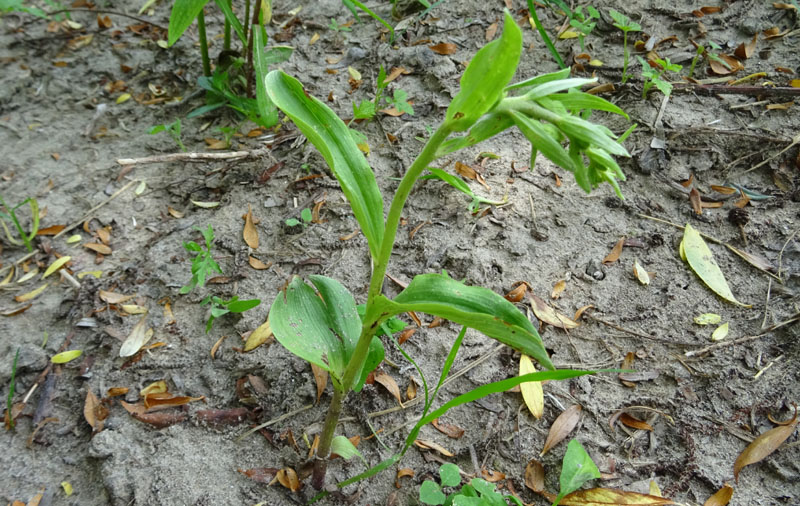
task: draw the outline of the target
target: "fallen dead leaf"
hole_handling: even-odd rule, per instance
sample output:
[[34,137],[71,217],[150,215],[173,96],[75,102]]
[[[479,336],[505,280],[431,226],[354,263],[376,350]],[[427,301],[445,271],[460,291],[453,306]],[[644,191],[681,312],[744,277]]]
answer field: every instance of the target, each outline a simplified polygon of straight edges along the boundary
[[109,304],[121,304],[133,298],[133,295],[125,295],[114,292],[107,291],[103,290],[99,290],[98,294],[100,299],[105,302]]
[[636,429],[641,430],[654,431],[653,427],[647,423],[632,416],[627,413],[622,412],[618,419],[621,423],[627,426]]
[[542,299],[530,293],[531,306],[536,317],[543,322],[558,328],[567,329],[578,328],[579,324],[565,316],[557,312],[543,301]]
[[406,393],[407,399],[408,400],[412,400],[416,398],[417,392],[417,387],[416,383],[413,378],[411,378],[408,385]]
[[108,410],[100,401],[90,388],[89,390],[88,388],[83,410],[84,417],[87,422],[93,429],[93,433],[97,433],[103,430],[104,421],[108,414]]
[[506,478],[506,474],[498,471],[482,469],[480,474],[483,476],[484,480],[490,483],[496,483]]
[[526,282],[522,282],[510,291],[504,296],[506,300],[515,303],[522,301],[528,290],[528,286]]
[[710,497],[704,502],[703,506],[726,506],[730,501],[732,497],[734,490],[732,486],[727,483],[725,483],[723,487]]
[[244,352],[249,352],[267,342],[273,336],[269,322],[268,320],[258,327],[248,336],[243,349]]
[[[525,404],[528,408],[530,412],[537,420],[543,416],[544,402],[542,382],[538,381],[520,383],[519,387]],[[531,358],[524,354],[520,355],[519,376],[537,372]]]
[[542,450],[540,456],[544,455],[554,446],[561,442],[577,425],[581,417],[582,407],[579,405],[572,405],[560,414],[553,423],[550,429]]
[[108,246],[103,244],[95,243],[86,243],[82,245],[88,249],[92,250],[103,255],[112,255],[112,249]]
[[560,280],[555,283],[551,292],[551,299],[559,299],[564,291],[566,287],[566,280]]
[[459,439],[464,436],[465,431],[464,429],[452,424],[440,422],[438,418],[433,420],[431,424],[439,431],[444,434],[451,438],[455,439]]
[[275,477],[280,470],[276,468],[254,468],[246,470],[238,469],[236,470],[257,483],[269,484]]
[[418,439],[413,443],[420,448],[434,450],[443,455],[447,457],[452,457],[455,455],[446,449],[442,446],[434,442],[427,440],[422,440]]
[[401,468],[396,472],[395,486],[397,489],[401,488],[400,479],[404,477],[413,477],[415,474],[414,470],[410,468]]
[[760,435],[751,443],[747,446],[743,452],[739,455],[734,464],[734,477],[738,483],[738,475],[745,466],[759,462],[771,454],[787,440],[794,432],[798,424],[797,411],[795,408],[795,413],[793,418],[789,424],[773,428]]
[[452,43],[441,43],[433,45],[427,47],[437,54],[444,55],[450,55],[456,53],[457,49],[456,45]]
[[329,373],[328,372],[315,364],[311,363],[311,366],[316,385],[317,393],[316,402],[320,402],[319,401],[327,385]]
[[537,493],[544,490],[544,479],[545,475],[543,465],[537,460],[531,459],[526,466],[524,482],[527,488]]
[[744,60],[750,58],[754,52],[757,44],[758,34],[757,32],[749,43],[743,43],[738,46],[734,52],[734,55],[741,60]]
[[395,380],[388,374],[382,371],[377,371],[374,376],[374,380],[381,384],[397,401],[401,406],[403,405],[399,388]]
[[257,230],[255,226],[251,207],[248,202],[248,211],[245,217],[245,224],[243,232],[243,237],[246,244],[252,249],[257,249],[259,245],[259,238]]
[[625,237],[622,237],[614,246],[611,251],[602,261],[603,264],[610,264],[616,262],[619,258],[623,249],[625,241]]
[[257,270],[265,270],[272,266],[272,262],[266,264],[262,261],[254,257],[249,256],[248,261],[249,265],[253,268]]
[[571,493],[564,497],[559,503],[562,506],[604,506],[621,505],[652,506],[676,504],[675,502],[665,498],[651,495],[606,488],[592,488],[594,489],[581,490]]
[[287,467],[280,470],[276,475],[275,479],[283,486],[293,492],[297,492],[301,487],[302,485],[298,478],[297,473],[291,468]]

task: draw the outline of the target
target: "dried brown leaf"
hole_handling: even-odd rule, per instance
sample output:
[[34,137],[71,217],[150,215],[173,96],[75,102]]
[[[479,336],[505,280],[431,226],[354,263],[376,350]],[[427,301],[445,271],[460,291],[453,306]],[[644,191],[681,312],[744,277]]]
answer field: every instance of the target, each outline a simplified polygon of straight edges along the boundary
[[404,477],[413,477],[415,474],[414,470],[410,468],[402,468],[397,471],[395,482],[395,488],[401,488],[400,479]]
[[112,249],[106,245],[97,243],[86,243],[82,245],[86,248],[101,254],[104,255],[112,255]]
[[551,299],[556,299],[560,298],[566,287],[566,280],[560,280],[555,283],[551,292]]
[[526,487],[535,492],[540,492],[544,490],[544,480],[545,474],[543,466],[538,460],[533,459],[528,462],[525,471],[525,476],[524,480]]
[[292,492],[296,492],[300,489],[302,485],[298,478],[297,473],[291,468],[282,468],[276,475],[276,478],[279,483],[286,488],[292,491]]
[[265,484],[269,484],[273,480],[277,473],[278,473],[279,469],[275,468],[253,468],[247,470],[237,469],[237,471],[243,474],[250,479],[256,482]]
[[592,304],[583,306],[577,310],[574,316],[573,321],[578,322],[579,321],[586,310],[595,308]]
[[506,300],[515,303],[522,301],[527,292],[528,288],[527,283],[521,283],[510,291],[504,296]]
[[532,309],[537,318],[543,322],[558,328],[567,329],[578,328],[579,324],[565,316],[557,312],[543,301],[542,299],[532,294],[530,296]]
[[581,417],[582,407],[579,405],[572,405],[560,414],[553,423],[550,429],[543,448],[540,454],[541,457],[548,452],[551,448],[559,443],[566,438],[569,433],[576,427]]
[[400,391],[398,386],[395,380],[388,374],[382,371],[377,371],[374,376],[375,381],[379,383],[396,399],[398,403],[402,406],[402,401]]
[[456,53],[457,49],[456,45],[452,43],[441,43],[433,45],[427,47],[437,54],[444,55],[450,55]]
[[455,455],[442,446],[437,443],[427,440],[422,440],[418,439],[413,443],[417,446],[424,449],[429,449],[434,450],[443,455],[447,457],[452,457]]
[[188,418],[186,413],[160,412],[158,413],[154,413],[132,414],[136,419],[145,423],[152,425],[156,428],[164,428],[184,421]]
[[689,200],[692,208],[696,215],[702,215],[702,207],[700,195],[696,188],[692,188],[689,193]]
[[417,387],[416,382],[415,382],[412,377],[409,382],[406,393],[407,399],[408,400],[412,400],[416,398],[417,392]]
[[456,439],[460,439],[465,434],[465,430],[455,425],[443,422],[440,422],[438,418],[433,420],[431,424],[439,431],[444,434],[451,438]]
[[245,217],[245,224],[243,232],[243,237],[245,242],[249,247],[253,249],[257,249],[259,245],[259,238],[257,230],[255,226],[251,207],[248,203],[248,211]]
[[251,418],[252,414],[248,408],[242,407],[227,409],[214,409],[200,410],[195,413],[195,418],[199,423],[216,428],[232,426],[240,424]]
[[756,33],[750,42],[740,44],[736,49],[734,53],[737,58],[744,60],[750,58],[754,52],[757,44],[758,33]]
[[775,451],[787,439],[792,435],[796,428],[798,422],[797,415],[796,411],[791,424],[776,427],[760,435],[751,443],[747,446],[743,452],[739,455],[734,464],[734,477],[738,483],[738,474],[745,466],[759,462]]
[[187,404],[194,401],[205,400],[204,396],[195,397],[185,396],[177,396],[167,393],[149,395],[144,397],[144,405],[147,411],[154,411]]
[[482,469],[480,474],[483,476],[484,480],[490,483],[496,483],[506,478],[506,474],[498,471]]
[[319,401],[327,385],[328,379],[328,372],[320,367],[312,363],[311,366],[313,374],[315,381],[317,392],[316,402],[320,402]]
[[647,423],[634,417],[633,416],[623,412],[618,419],[621,423],[627,426],[636,429],[641,430],[654,431],[653,427]]
[[36,236],[52,236],[57,234],[62,231],[65,227],[65,225],[54,225],[47,227],[38,229]]
[[471,167],[463,163],[457,161],[455,164],[455,171],[461,176],[469,179],[476,180],[477,178],[477,172]]
[[[633,369],[635,358],[635,354],[632,352],[628,352],[623,360],[621,365],[621,369],[626,370]],[[629,388],[635,388],[636,384],[627,380],[623,379],[620,373],[619,379],[623,385]],[[612,428],[613,431],[613,425]]]
[[103,290],[99,290],[99,295],[100,299],[109,304],[120,304],[125,302],[133,298],[133,295],[125,295],[114,292],[107,291]]
[[492,41],[495,37],[498,27],[498,23],[494,21],[487,29],[485,33],[485,38],[486,42],[488,42]]
[[265,270],[272,266],[272,262],[266,264],[262,261],[254,257],[249,256],[248,262],[251,267],[257,270]]
[[606,488],[592,488],[594,489],[581,490],[571,493],[564,497],[559,504],[562,506],[617,506],[621,505],[638,506],[652,506],[677,504],[669,499],[651,495]]
[[715,74],[723,76],[735,73],[743,69],[743,65],[735,58],[729,55],[723,54],[719,54],[718,57],[724,61],[727,65],[715,59],[710,60],[709,65]]
[[129,389],[128,387],[112,387],[107,390],[106,396],[110,398],[125,395],[128,393]]
[[87,391],[83,411],[84,417],[87,422],[93,429],[93,434],[102,431],[103,427],[103,419],[106,417],[102,415],[102,411],[105,410],[105,415],[108,413],[102,405],[100,401],[90,388]]
[[732,497],[734,490],[732,486],[727,483],[725,483],[723,487],[710,497],[704,502],[703,506],[726,506],[730,501]]
[[616,262],[619,258],[623,249],[625,241],[625,237],[622,237],[614,246],[611,251],[602,261],[603,264],[610,264]]

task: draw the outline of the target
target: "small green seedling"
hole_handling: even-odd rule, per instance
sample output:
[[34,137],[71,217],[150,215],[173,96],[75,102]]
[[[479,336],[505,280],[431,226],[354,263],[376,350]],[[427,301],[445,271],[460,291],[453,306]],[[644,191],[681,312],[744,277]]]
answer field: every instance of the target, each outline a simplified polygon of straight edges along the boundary
[[688,76],[691,79],[693,75],[696,65],[698,61],[705,51],[705,47],[703,45],[699,45],[696,49],[696,53],[692,60],[689,71]]
[[460,471],[457,465],[450,463],[445,463],[439,469],[441,485],[431,480],[425,480],[419,489],[419,500],[424,504],[436,506],[440,505],[451,506],[508,506],[507,500],[518,506],[523,506],[522,502],[512,495],[503,496],[495,490],[495,485],[479,478],[474,478],[467,484],[450,494],[446,495],[443,489],[448,487],[453,488],[458,487],[461,483]]
[[352,30],[353,29],[348,26],[344,25],[339,25],[335,18],[331,18],[330,20],[330,24],[328,26],[329,29],[334,31],[338,33],[339,32],[351,32]]
[[24,0],[0,0],[0,13],[19,12],[33,15],[43,19],[49,19],[48,13],[37,7],[25,4]]
[[15,377],[17,369],[17,364],[19,356],[19,349],[18,347],[15,357],[13,361],[8,394],[7,399],[7,406],[5,423],[8,430],[13,430],[15,426],[15,421],[12,413],[13,399],[15,392]]
[[610,9],[609,13],[614,21],[614,26],[623,32],[623,47],[624,53],[623,58],[623,64],[622,83],[625,83],[630,76],[627,72],[629,57],[629,53],[627,45],[627,36],[628,32],[636,32],[641,31],[641,25],[633,21],[625,15],[613,9]]
[[301,224],[306,228],[312,221],[312,213],[310,209],[305,208],[300,212],[301,220],[297,220],[296,218],[290,218],[285,220],[285,224],[290,227],[294,227]]
[[375,98],[371,101],[367,101],[363,100],[357,105],[353,102],[353,120],[360,119],[371,119],[375,115],[377,110],[380,105],[383,92],[388,85],[385,81],[388,77],[382,64],[379,68],[379,72],[376,85],[376,93]]
[[407,92],[401,89],[394,90],[392,98],[386,97],[385,99],[388,104],[393,107],[398,111],[402,113],[406,113],[412,116],[414,115],[414,110],[412,106],[407,102]]
[[262,302],[258,299],[244,300],[240,300],[235,296],[228,300],[224,300],[217,296],[209,296],[201,301],[201,305],[211,304],[210,315],[207,322],[206,329],[206,334],[210,331],[215,319],[229,313],[241,313],[258,306]]
[[656,60],[657,69],[642,58],[637,56],[642,66],[642,75],[645,80],[643,88],[642,98],[645,99],[650,89],[655,86],[665,95],[670,96],[672,89],[672,84],[662,78],[666,72],[678,72],[682,69],[681,65],[671,63],[668,58]]
[[186,250],[190,253],[195,255],[192,261],[191,274],[192,272],[192,279],[190,283],[180,289],[180,294],[187,294],[193,290],[196,286],[203,287],[207,278],[212,272],[223,273],[217,263],[213,258],[211,251],[212,244],[214,240],[214,233],[210,224],[206,230],[202,230],[196,227],[203,235],[205,242],[205,249],[193,241],[183,243]]
[[[359,316],[355,298],[341,282],[323,275],[309,275],[309,283],[295,275],[274,299],[268,317],[274,336],[288,351],[328,372],[334,390],[320,437],[313,468],[312,485],[319,490],[323,487],[332,443],[346,396],[362,384],[361,380],[380,363],[384,344],[376,335],[381,325],[392,317],[412,311],[434,315],[462,326],[444,365],[439,381],[431,396],[420,368],[425,393],[422,417],[409,434],[401,450],[365,472],[336,485],[341,488],[375,474],[397,463],[411,446],[423,426],[450,409],[525,382],[564,379],[594,373],[590,371],[555,370],[537,330],[525,314],[499,294],[486,288],[466,285],[444,273],[417,274],[402,291],[391,299],[382,293],[403,210],[414,185],[435,160],[480,143],[516,125],[535,150],[575,175],[576,184],[586,192],[606,181],[619,193],[618,179],[625,179],[613,156],[630,156],[610,129],[580,118],[582,110],[602,110],[628,117],[620,108],[602,98],[572,89],[597,81],[593,79],[568,78],[569,69],[510,84],[519,64],[523,45],[522,31],[506,9],[502,35],[479,50],[460,79],[460,89],[447,108],[445,118],[434,131],[393,192],[387,215],[375,174],[357,145],[347,125],[322,101],[309,94],[300,81],[277,69],[269,73],[265,80],[269,97],[320,152],[338,181],[367,242],[372,266],[363,317]],[[448,373],[468,327],[536,359],[545,371],[518,376],[480,386],[449,401],[433,411],[433,400]],[[396,344],[403,356],[415,366],[415,361]],[[356,273],[350,273],[353,284],[361,284]],[[569,142],[568,149],[561,145],[562,139]]]
[[422,177],[419,179],[438,179],[443,181],[458,190],[471,197],[472,201],[469,205],[469,209],[470,213],[474,214],[478,212],[481,204],[496,205],[504,205],[507,201],[507,197],[500,201],[494,201],[475,195],[466,183],[458,177],[438,168],[429,167],[428,170],[431,174]]
[[162,132],[166,132],[173,140],[183,152],[186,152],[187,150],[181,139],[181,131],[182,125],[181,121],[178,117],[172,123],[153,126],[148,130],[148,134],[155,135]]
[[599,470],[581,444],[576,438],[569,442],[562,464],[560,479],[560,491],[553,505],[557,506],[562,499],[569,494],[577,490],[587,481],[601,477]]
[[590,35],[596,25],[596,21],[600,19],[600,14],[593,6],[589,5],[585,16],[582,10],[582,6],[578,6],[570,15],[570,25],[577,30],[581,50],[584,51],[585,49],[584,41],[586,36]]
[[[32,241],[36,237],[39,227],[39,215],[38,202],[33,198],[26,199],[20,203],[13,207],[9,208],[4,199],[0,196],[0,204],[5,212],[0,211],[0,225],[2,225],[8,241],[17,246],[24,245],[29,252],[33,251]],[[15,211],[26,204],[29,204],[31,211],[31,228],[30,232],[25,232]],[[13,237],[5,222],[7,220],[11,221],[14,225],[20,238],[19,240]]]

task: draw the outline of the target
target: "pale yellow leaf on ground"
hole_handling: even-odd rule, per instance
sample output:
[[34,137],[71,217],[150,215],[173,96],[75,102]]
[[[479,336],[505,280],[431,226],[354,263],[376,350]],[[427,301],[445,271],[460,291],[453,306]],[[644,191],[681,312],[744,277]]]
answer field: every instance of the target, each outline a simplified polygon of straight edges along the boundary
[[120,304],[129,300],[134,297],[131,295],[125,295],[114,292],[107,291],[103,290],[99,290],[99,295],[100,299],[109,304]]
[[646,285],[650,285],[650,278],[649,273],[639,264],[638,259],[634,261],[633,270],[634,275],[641,284]]
[[[543,402],[544,404],[542,383],[538,381],[534,382],[526,382],[520,384],[520,389],[525,403],[531,413],[536,419],[540,419],[543,414]],[[536,370],[531,358],[524,354],[520,356],[519,376],[536,372]]]
[[137,353],[149,340],[153,334],[153,329],[147,329],[147,315],[146,313],[134,327],[131,332],[121,346],[119,356],[123,358],[131,356]]
[[259,238],[257,230],[254,223],[251,206],[248,203],[248,211],[245,217],[245,224],[243,233],[243,237],[245,242],[249,247],[253,249],[257,249],[259,245]]
[[417,446],[424,449],[429,449],[434,450],[447,457],[453,457],[454,454],[439,444],[432,441],[426,440],[422,440],[418,439],[413,443]]
[[31,300],[35,298],[43,292],[50,284],[46,283],[33,290],[22,295],[17,296],[13,297],[16,302],[26,302]]
[[730,501],[732,497],[734,491],[733,487],[729,483],[725,483],[723,487],[710,497],[704,502],[703,506],[726,506]]
[[71,260],[71,256],[62,256],[53,262],[48,268],[43,275],[42,280],[55,272],[62,267]]
[[268,319],[267,321],[254,330],[246,340],[243,351],[248,352],[267,342],[272,335],[271,327]]
[[721,270],[713,257],[712,253],[698,231],[696,231],[690,224],[686,224],[683,241],[681,243],[681,247],[687,262],[693,270],[709,288],[725,300],[744,307],[753,307],[750,305],[744,304],[736,300],[729,287]]
[[579,324],[567,317],[557,312],[543,301],[540,297],[530,294],[532,309],[537,318],[543,322],[558,328],[567,329],[577,328]]
[[55,355],[51,358],[51,362],[55,364],[62,364],[67,363],[77,358],[82,354],[82,350],[68,350]]
[[723,339],[728,336],[729,328],[729,322],[726,322],[715,329],[711,336],[711,340],[715,342]]
[[564,291],[566,287],[566,281],[562,279],[556,282],[551,292],[551,298],[556,299],[560,298]]
[[694,318],[694,322],[699,325],[713,325],[717,324],[721,322],[721,316],[717,314],[711,313],[704,313]]
[[606,488],[595,488],[586,490],[580,490],[569,494],[562,499],[559,504],[562,506],[622,506],[626,505],[635,506],[651,506],[676,504],[675,502],[668,499],[652,495],[638,493]]

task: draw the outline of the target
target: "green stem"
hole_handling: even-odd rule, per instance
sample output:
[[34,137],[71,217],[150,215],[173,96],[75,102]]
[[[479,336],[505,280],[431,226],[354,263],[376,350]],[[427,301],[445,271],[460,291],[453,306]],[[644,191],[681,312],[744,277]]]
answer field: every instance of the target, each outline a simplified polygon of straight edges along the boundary
[[341,412],[342,403],[352,388],[356,375],[361,371],[368,352],[370,343],[378,328],[380,322],[385,316],[380,313],[376,303],[382,291],[383,281],[394,244],[397,230],[404,206],[414,184],[421,174],[436,157],[436,153],[439,147],[451,133],[451,129],[446,123],[441,125],[429,140],[421,152],[403,177],[393,198],[386,221],[384,235],[373,270],[368,295],[365,315],[360,336],[342,377],[341,390],[334,388],[334,394],[326,417],[314,467],[314,475],[312,483],[318,490],[323,485],[326,468],[326,460],[329,454],[334,432]]
[[206,33],[206,28],[203,9],[201,9],[197,17],[198,29],[198,34],[201,47],[201,53],[204,75],[207,77],[211,76],[211,72]]
[[627,45],[627,30],[623,30],[623,39],[624,55],[623,66],[622,83],[624,84],[628,78],[627,73],[628,59],[629,57]]
[[528,8],[531,17],[539,33],[548,49],[558,64],[561,69],[567,68],[566,64],[565,64],[545,30],[538,17],[533,0],[527,0]]

